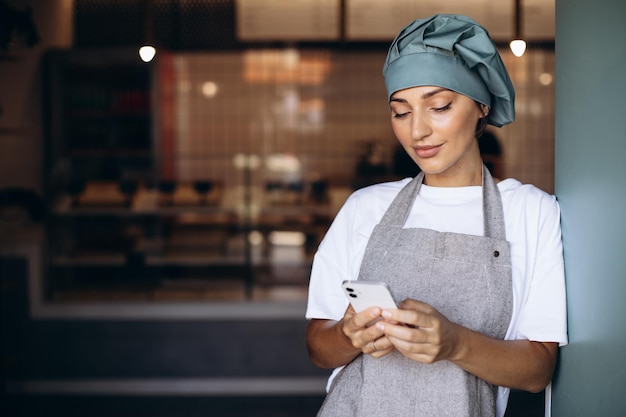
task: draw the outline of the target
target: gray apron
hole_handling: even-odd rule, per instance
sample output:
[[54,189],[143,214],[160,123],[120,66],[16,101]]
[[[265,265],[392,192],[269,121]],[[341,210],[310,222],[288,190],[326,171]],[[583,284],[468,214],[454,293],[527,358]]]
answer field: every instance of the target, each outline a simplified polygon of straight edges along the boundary
[[[367,245],[359,276],[359,280],[382,281],[388,283],[397,302],[409,298],[427,302],[453,322],[495,338],[504,339],[512,314],[512,280],[509,244],[506,240],[502,204],[498,188],[487,169],[483,167],[483,197],[484,237],[416,228],[408,229],[403,228],[423,180],[422,172],[403,188],[385,213],[381,221],[374,229]],[[472,416],[485,417],[494,415],[498,388],[470,374],[448,361],[441,361],[431,364],[423,364],[410,360],[395,350],[378,360],[362,353],[337,374],[317,417],[347,417]]]

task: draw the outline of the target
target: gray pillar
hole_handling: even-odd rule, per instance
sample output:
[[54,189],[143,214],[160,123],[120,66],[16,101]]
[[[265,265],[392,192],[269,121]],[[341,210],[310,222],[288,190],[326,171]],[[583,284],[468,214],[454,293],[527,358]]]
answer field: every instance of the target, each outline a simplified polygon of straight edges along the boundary
[[561,417],[590,416],[623,416],[626,411],[626,25],[626,0],[556,0],[556,137],[555,192],[561,205],[567,286],[570,345],[562,349],[553,389],[552,416]]

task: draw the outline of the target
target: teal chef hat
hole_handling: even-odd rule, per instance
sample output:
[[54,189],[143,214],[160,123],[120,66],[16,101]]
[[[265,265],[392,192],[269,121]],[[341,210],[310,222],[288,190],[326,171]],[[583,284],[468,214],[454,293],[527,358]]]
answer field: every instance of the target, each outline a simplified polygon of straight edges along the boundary
[[495,45],[489,36],[487,30],[471,19],[463,15],[440,14],[416,20],[401,30],[390,46],[383,70],[388,100],[394,92],[411,87],[430,85],[446,88],[469,97],[489,107],[488,123],[498,127],[512,122],[515,117],[514,101],[515,91],[507,71]]

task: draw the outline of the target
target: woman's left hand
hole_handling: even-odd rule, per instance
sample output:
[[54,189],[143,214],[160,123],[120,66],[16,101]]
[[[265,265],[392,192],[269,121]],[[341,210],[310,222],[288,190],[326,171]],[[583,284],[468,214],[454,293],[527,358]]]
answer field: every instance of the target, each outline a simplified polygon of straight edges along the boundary
[[[379,330],[383,331],[393,346],[406,357],[421,363],[431,363],[450,358],[454,355],[459,339],[459,325],[448,320],[445,316],[428,304],[416,300],[408,299],[401,303],[398,310],[385,310],[382,314],[385,319],[377,324]],[[398,322],[395,325],[389,322]]]
[[400,304],[400,310],[383,310],[382,315],[384,320],[377,323],[378,329],[384,334],[391,345],[406,357],[421,363],[432,363],[442,360],[448,360],[470,373],[494,385],[503,386],[539,393],[550,382],[556,362],[558,343],[531,341],[525,339],[515,340],[505,340],[495,339],[469,329],[451,321],[438,311],[428,304],[414,300],[406,300]]

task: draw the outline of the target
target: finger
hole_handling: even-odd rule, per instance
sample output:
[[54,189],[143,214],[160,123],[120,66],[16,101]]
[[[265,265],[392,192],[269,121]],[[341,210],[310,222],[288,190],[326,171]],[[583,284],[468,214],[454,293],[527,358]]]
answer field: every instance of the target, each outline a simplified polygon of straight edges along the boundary
[[344,314],[343,318],[344,322],[349,322],[356,313],[351,305],[349,305]]
[[399,308],[425,312],[432,310],[432,306],[424,302],[413,299],[405,299],[399,304]]
[[343,332],[350,340],[353,346],[365,353],[369,353],[374,350],[367,346],[370,343],[383,336],[383,332],[374,326],[368,326],[373,320],[380,317],[381,309],[376,307],[357,314],[352,310],[347,310],[344,317],[343,328]]
[[361,331],[356,333],[353,340],[353,344],[360,349],[365,353],[371,353],[372,351],[389,348],[390,344],[388,340],[381,340],[381,337],[384,337],[384,333],[380,329],[375,326],[370,326]]
[[391,350],[393,350],[393,346],[387,337],[383,336],[371,341],[367,343],[363,349],[363,352],[375,357],[380,357],[386,355]]
[[370,341],[366,343],[361,347],[361,351],[365,354],[369,354],[370,355],[374,354],[377,350],[375,345],[375,341]]
[[385,321],[377,324],[377,327],[384,332],[390,343],[402,354],[419,362],[426,363],[431,363],[435,361],[448,358],[453,350],[457,339],[454,334],[455,325],[448,326],[442,331],[438,331],[437,329],[411,328],[404,325],[395,325]]
[[422,315],[414,310],[384,310],[381,315],[386,323],[393,324],[400,324],[409,327],[413,328],[420,327],[425,327],[428,321],[426,316]]
[[393,345],[389,339],[384,334],[373,341],[373,345],[375,346],[377,352],[378,351],[385,351],[389,349],[393,349]]
[[378,350],[369,354],[371,356],[375,358],[380,358],[387,355],[393,351],[395,349],[393,347],[386,349],[382,350]]
[[375,320],[381,317],[382,310],[378,307],[371,307],[356,314],[352,317],[351,321],[355,328],[362,328],[366,327]]
[[[409,343],[423,343],[427,342],[427,332],[417,327],[409,327],[403,324],[395,324],[387,322],[378,322],[375,327],[385,335],[389,339],[393,339],[405,341]],[[397,348],[397,342],[389,340],[389,343],[395,345]]]
[[395,338],[390,336],[389,339],[393,344],[395,349],[405,356],[422,363],[432,363],[440,359],[440,354],[441,350],[438,346],[427,343],[415,343],[400,339]]
[[404,355],[408,355],[416,359],[421,362],[429,362],[431,357],[436,353],[436,347],[429,342],[427,332],[417,329],[406,328],[406,326],[385,324],[385,334],[388,341],[392,346]]
[[396,322],[403,323],[412,327],[418,327],[427,328],[432,326],[434,317],[438,316],[438,312],[431,306],[422,302],[414,300],[405,300],[400,305],[400,309],[395,310],[395,309],[384,310],[381,314],[385,321],[390,322]]
[[371,347],[375,347],[375,350],[367,353],[374,358],[379,358],[387,355],[395,349],[394,345],[390,341],[386,336],[382,336],[372,342]]

